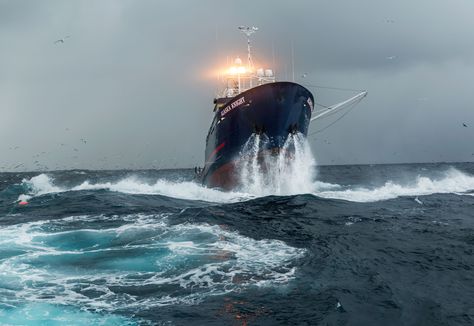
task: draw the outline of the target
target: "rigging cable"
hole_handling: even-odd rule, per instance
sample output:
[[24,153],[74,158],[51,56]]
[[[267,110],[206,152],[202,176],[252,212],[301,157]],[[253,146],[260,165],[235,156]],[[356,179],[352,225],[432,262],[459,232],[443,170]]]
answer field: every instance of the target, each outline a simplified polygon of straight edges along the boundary
[[[338,108],[331,112],[327,111],[332,108],[330,107],[329,106],[327,110],[323,110],[315,111],[316,112],[325,112],[323,111],[330,112],[326,114],[322,117],[317,119],[323,119],[327,117],[329,117],[335,114],[348,109],[348,107],[351,111],[353,107],[361,102],[363,98],[360,98],[350,104],[345,106],[340,106],[342,107]],[[343,117],[345,115],[344,113]]]
[[365,90],[358,89],[342,88],[326,86],[315,85],[299,83],[303,86],[311,88],[315,88],[328,89],[346,91],[357,92],[361,92]]
[[[350,105],[348,110],[338,118],[330,124],[327,126],[321,129],[315,131],[309,134],[309,136],[311,136],[320,133],[324,131],[336,123],[343,118],[353,110],[357,104],[359,104],[362,99],[362,98],[356,101],[351,104]],[[327,115],[329,116],[340,111],[337,111],[329,114]]]

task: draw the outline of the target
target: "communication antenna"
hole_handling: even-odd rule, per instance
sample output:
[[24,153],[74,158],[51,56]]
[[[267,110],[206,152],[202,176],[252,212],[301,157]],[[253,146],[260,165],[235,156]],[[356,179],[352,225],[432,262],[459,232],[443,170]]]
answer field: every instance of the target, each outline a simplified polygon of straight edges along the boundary
[[240,26],[237,28],[247,36],[248,56],[248,62],[249,68],[253,70],[253,65],[251,55],[251,49],[250,40],[250,36],[258,30],[258,28],[256,27]]
[[295,78],[294,61],[294,45],[292,40],[291,45],[291,49],[292,65],[292,81],[295,82]]

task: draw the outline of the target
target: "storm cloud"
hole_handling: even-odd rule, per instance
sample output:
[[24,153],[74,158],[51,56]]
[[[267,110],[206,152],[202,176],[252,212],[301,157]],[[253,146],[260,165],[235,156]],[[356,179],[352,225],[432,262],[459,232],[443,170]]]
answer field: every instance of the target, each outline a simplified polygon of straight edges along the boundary
[[[85,168],[90,169],[190,167],[203,164],[205,139],[212,115],[212,101],[219,86],[214,71],[235,56],[245,57],[246,45],[244,36],[235,28],[240,25],[259,26],[259,31],[253,36],[253,49],[256,61],[267,66],[274,64],[278,79],[291,79],[294,73],[296,81],[306,85],[320,85],[369,90],[369,96],[343,119],[326,130],[308,137],[319,164],[341,164],[464,161],[474,161],[474,19],[474,2],[466,0],[436,1],[388,1],[382,0],[336,1],[126,1],[112,0],[52,1],[0,0],[0,171]],[[329,89],[310,87],[318,103],[329,105],[352,95]],[[311,126],[311,132],[322,129],[331,122],[322,120]],[[291,61],[292,46],[294,50],[294,72]]]

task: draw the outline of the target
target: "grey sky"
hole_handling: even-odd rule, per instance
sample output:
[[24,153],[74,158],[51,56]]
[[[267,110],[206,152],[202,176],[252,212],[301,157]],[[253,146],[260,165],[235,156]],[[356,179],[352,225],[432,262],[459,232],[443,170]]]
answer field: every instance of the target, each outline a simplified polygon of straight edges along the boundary
[[[203,163],[205,139],[212,115],[212,102],[217,84],[211,72],[225,63],[227,57],[245,56],[245,39],[235,28],[240,25],[254,25],[260,28],[254,39],[254,52],[257,60],[271,65],[275,53],[276,71],[280,80],[291,78],[291,43],[295,50],[295,76],[308,75],[301,83],[369,90],[369,96],[354,110],[341,121],[322,133],[309,137],[318,164],[380,163],[448,161],[474,161],[474,2],[470,0],[451,0],[387,1],[383,0],[255,1],[124,1],[118,0],[48,1],[0,0],[0,171],[69,168],[157,168],[190,167]],[[332,104],[352,94],[312,88],[319,103]],[[67,35],[72,36],[59,45],[53,42]],[[314,131],[328,122],[312,126]]]

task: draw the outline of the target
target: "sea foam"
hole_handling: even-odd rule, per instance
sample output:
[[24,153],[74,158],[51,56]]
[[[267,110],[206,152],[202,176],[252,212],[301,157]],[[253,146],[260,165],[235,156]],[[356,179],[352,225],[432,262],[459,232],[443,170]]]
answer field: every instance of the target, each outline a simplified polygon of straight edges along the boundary
[[383,186],[372,188],[357,187],[341,190],[331,190],[319,189],[313,194],[325,198],[340,199],[357,202],[371,202],[391,199],[403,196],[417,196],[446,193],[450,193],[464,195],[469,195],[463,193],[474,190],[474,176],[469,175],[450,167],[440,178],[431,178],[424,176],[418,176],[412,183],[404,184],[398,183],[394,181],[387,181]]
[[30,179],[25,179],[22,183],[29,191],[25,194],[20,195],[18,200],[23,200],[42,195],[53,193],[58,193],[70,191],[95,190],[106,190],[130,194],[161,195],[174,198],[191,200],[195,200],[220,203],[233,202],[249,199],[255,197],[252,194],[239,192],[225,192],[205,187],[196,182],[190,181],[175,181],[163,179],[159,179],[152,183],[142,180],[135,176],[129,176],[115,182],[105,182],[93,183],[87,180],[75,186],[69,187],[59,187],[54,184],[54,178],[46,174],[41,174]]
[[[0,285],[5,291],[1,290],[0,305],[17,307],[21,304],[35,302],[85,308],[91,311],[105,311],[112,312],[123,309],[139,309],[174,304],[195,304],[212,295],[221,295],[229,292],[240,291],[251,286],[269,286],[286,283],[294,277],[296,269],[293,262],[304,255],[307,250],[292,247],[279,240],[264,239],[256,240],[216,225],[187,223],[175,225],[167,224],[168,216],[135,214],[124,216],[86,216],[68,217],[57,220],[45,220],[4,227],[0,231],[0,257]],[[112,218],[116,226],[108,228],[70,230],[69,225],[78,221],[87,222],[91,227]],[[136,296],[136,291],[142,288],[154,296]]]
[[190,181],[178,181],[163,179],[158,179],[154,182],[145,181],[135,176],[130,176],[114,182],[100,182],[96,183],[85,181],[75,186],[65,187],[56,185],[53,176],[42,174],[22,181],[23,186],[29,190],[18,196],[18,200],[28,200],[33,197],[54,193],[59,193],[68,191],[99,190],[103,189],[118,192],[132,194],[161,195],[173,198],[203,201],[217,203],[230,203],[248,200],[270,195],[287,195],[310,194],[324,198],[339,199],[356,202],[372,202],[396,198],[402,196],[420,196],[441,193],[451,193],[459,195],[472,195],[474,188],[474,176],[460,171],[454,168],[450,168],[436,177],[418,175],[411,183],[402,183],[396,180],[387,180],[382,186],[370,187],[333,184],[315,180],[315,161],[309,153],[303,150],[299,154],[301,159],[285,167],[281,167],[280,162],[277,160],[268,165],[276,170],[269,171],[267,176],[260,175],[251,160],[245,168],[241,175],[246,181],[238,190],[226,192],[206,187],[196,182]]

